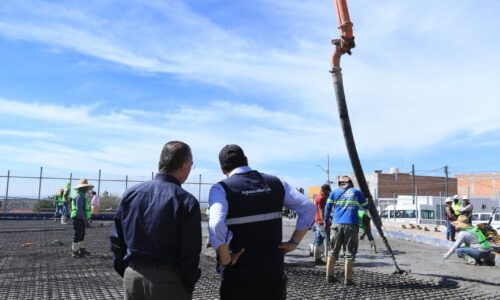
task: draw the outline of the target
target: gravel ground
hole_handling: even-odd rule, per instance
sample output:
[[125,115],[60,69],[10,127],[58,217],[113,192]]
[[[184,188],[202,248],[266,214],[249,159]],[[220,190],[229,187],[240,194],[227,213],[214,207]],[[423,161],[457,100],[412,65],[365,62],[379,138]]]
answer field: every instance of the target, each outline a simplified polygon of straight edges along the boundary
[[[470,299],[498,299],[500,279],[499,268],[467,266],[455,257],[444,263],[441,258],[443,250],[420,244],[391,240],[390,244],[395,250],[398,263],[401,269],[411,271],[403,276],[390,274],[395,270],[392,261],[383,250],[378,255],[371,253],[368,242],[362,242],[356,262],[354,278],[357,284],[353,287],[345,287],[340,284],[326,284],[324,280],[324,267],[313,266],[312,258],[308,256],[308,244],[313,238],[312,231],[306,237],[299,249],[287,255],[288,286],[288,299]],[[65,226],[47,221],[0,221],[0,299],[122,299],[121,279],[112,269],[108,238],[110,228],[107,222],[94,222],[93,227],[88,230],[86,239],[87,247],[93,254],[83,259],[72,259],[70,251],[72,228],[69,224]],[[204,249],[201,258],[202,277],[196,287],[193,299],[218,299],[219,276],[215,271],[214,253],[213,249]],[[293,223],[285,219],[284,232],[284,239],[288,238],[293,230]],[[335,270],[340,277],[343,269],[339,264]],[[206,224],[203,224],[204,230],[203,243],[206,239]],[[384,249],[377,240],[380,251]]]

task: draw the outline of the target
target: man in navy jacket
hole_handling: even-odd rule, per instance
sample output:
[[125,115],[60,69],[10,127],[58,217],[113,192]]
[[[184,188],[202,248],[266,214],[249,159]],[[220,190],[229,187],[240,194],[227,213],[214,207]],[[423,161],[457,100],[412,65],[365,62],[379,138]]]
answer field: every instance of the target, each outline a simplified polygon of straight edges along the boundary
[[119,206],[116,210],[111,238],[111,247],[114,254],[114,268],[124,279],[125,299],[161,299],[168,295],[170,299],[191,299],[194,287],[200,276],[199,259],[201,248],[201,216],[199,204],[196,198],[181,187],[189,175],[193,162],[190,146],[182,142],[174,141],[166,143],[160,157],[159,172],[154,179],[132,187],[125,192]]

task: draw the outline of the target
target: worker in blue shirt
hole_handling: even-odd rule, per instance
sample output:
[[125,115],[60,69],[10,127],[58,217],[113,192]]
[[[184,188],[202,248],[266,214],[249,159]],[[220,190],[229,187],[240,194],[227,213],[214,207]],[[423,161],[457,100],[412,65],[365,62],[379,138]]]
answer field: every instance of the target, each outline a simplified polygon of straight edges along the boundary
[[200,276],[199,264],[201,248],[201,214],[199,204],[196,198],[181,187],[190,173],[193,162],[190,146],[177,140],[166,143],[161,153],[159,165],[159,172],[152,180],[133,186],[126,191],[115,213],[114,224],[111,237],[111,249],[114,254],[114,268],[124,279],[125,299],[191,299],[194,287]]
[[[354,259],[358,248],[358,237],[359,227],[358,210],[360,206],[366,209],[368,208],[368,204],[364,196],[360,190],[354,188],[352,180],[349,176],[341,176],[338,183],[339,188],[335,189],[330,195],[325,207],[325,222],[327,226],[331,225],[331,246],[332,250],[329,254],[327,261],[327,265],[326,276],[327,282],[331,283],[336,281],[333,270],[335,264],[338,259],[341,248],[346,248],[345,261],[345,274],[344,285],[353,285],[352,275]],[[333,225],[331,221],[332,209],[333,211]]]
[[[220,299],[273,299],[286,299],[286,276],[284,270],[284,254],[296,249],[303,237],[313,224],[314,220],[315,207],[308,198],[277,177],[252,170],[248,165],[248,161],[242,149],[237,145],[227,145],[218,153],[222,172],[229,177],[211,187],[209,195],[210,214],[209,223],[209,233],[211,245],[217,252],[219,269],[221,273]],[[288,241],[282,242],[282,206],[290,208],[298,213],[295,230]]]

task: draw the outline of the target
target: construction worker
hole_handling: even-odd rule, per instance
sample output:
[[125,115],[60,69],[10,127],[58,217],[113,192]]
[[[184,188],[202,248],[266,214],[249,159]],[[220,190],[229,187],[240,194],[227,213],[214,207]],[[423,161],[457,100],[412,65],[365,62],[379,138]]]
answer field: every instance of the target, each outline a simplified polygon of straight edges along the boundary
[[317,196],[314,202],[316,209],[315,222],[314,226],[315,230],[315,237],[310,247],[312,251],[314,258],[315,264],[320,265],[324,265],[324,262],[321,258],[321,254],[324,240],[324,250],[325,256],[328,251],[327,238],[327,234],[325,229],[324,216],[324,209],[328,198],[331,192],[330,184],[322,184],[320,193]]
[[453,201],[452,205],[453,211],[456,217],[458,217],[460,214],[460,209],[462,205],[462,203],[460,201],[460,197],[458,195],[454,195],[453,197]]
[[468,219],[468,223],[471,224],[472,218],[473,209],[473,205],[471,204],[468,196],[466,195],[465,194],[462,198],[463,202],[461,207],[459,209],[460,215],[463,215],[467,217]]
[[334,274],[334,266],[339,257],[339,253],[342,247],[346,247],[345,262],[345,274],[344,285],[350,285],[354,284],[352,277],[353,271],[353,264],[358,248],[359,236],[358,238],[359,226],[358,209],[361,207],[368,209],[368,204],[364,196],[360,190],[354,188],[352,180],[349,176],[341,176],[338,183],[339,188],[335,189],[330,195],[325,208],[325,222],[328,227],[331,223],[330,220],[333,209],[333,218],[331,234],[331,245],[332,251],[328,254],[326,276],[327,282],[332,283],[337,280]]
[[71,182],[68,182],[64,190],[63,199],[63,215],[61,219],[61,224],[67,224],[67,220],[70,215],[71,191]]
[[56,195],[54,197],[55,212],[54,213],[54,222],[57,222],[57,217],[60,216],[61,216],[61,223],[63,223],[62,220],[64,214],[66,213],[63,208],[63,199],[64,189],[60,189]]
[[74,236],[72,246],[72,257],[83,257],[88,254],[90,254],[85,248],[84,242],[85,234],[85,229],[87,225],[88,221],[91,217],[91,211],[90,204],[87,198],[87,192],[93,188],[94,186],[88,183],[87,179],[80,179],[79,184],[74,188],[77,194],[72,203],[71,218],[73,220]]
[[[209,225],[209,231],[212,247],[216,250],[218,261],[218,269],[221,274],[220,299],[286,299],[286,283],[287,279],[285,271],[284,255],[296,249],[303,237],[313,225],[315,208],[308,198],[277,177],[252,170],[248,165],[248,160],[240,146],[234,144],[223,147],[219,154],[219,160],[222,172],[226,175],[226,179],[212,186],[209,195],[210,214]],[[298,213],[295,230],[288,241],[282,243],[282,217],[281,212],[284,205]]]
[[446,236],[447,240],[455,241],[455,235],[456,233],[455,226],[451,223],[457,220],[457,216],[455,214],[452,206],[453,204],[453,200],[451,197],[447,197],[445,203],[446,201],[445,213],[445,217],[447,221],[447,229]]
[[370,226],[371,218],[369,212],[363,209],[359,209],[358,211],[359,225],[359,231],[360,237],[358,239],[363,240],[365,236],[367,236],[370,243],[371,250],[375,253],[377,253],[375,241],[373,236],[371,232],[371,224]]
[[[457,256],[466,260],[468,264],[479,265],[486,264],[495,266],[495,256],[492,252],[492,247],[481,230],[477,226],[473,226],[468,223],[468,216],[462,215],[457,218],[459,220],[452,222],[458,232],[457,240],[451,247],[448,252],[443,255],[443,259],[448,259],[454,251],[457,255]],[[464,247],[459,247],[463,244],[467,245]]]

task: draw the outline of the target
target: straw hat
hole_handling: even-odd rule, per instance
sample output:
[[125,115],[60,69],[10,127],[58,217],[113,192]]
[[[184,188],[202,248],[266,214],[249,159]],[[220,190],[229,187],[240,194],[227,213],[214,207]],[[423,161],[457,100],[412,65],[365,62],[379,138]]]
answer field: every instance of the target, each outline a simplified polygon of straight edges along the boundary
[[468,196],[467,195],[463,195],[465,196],[462,196],[462,200],[465,201],[470,201]]
[[75,188],[74,188],[75,190],[78,189],[82,188],[87,187],[93,188],[94,186],[88,183],[87,179],[80,179],[79,182]]
[[457,221],[452,222],[452,225],[456,227],[458,229],[466,228],[470,228],[473,227],[472,225],[468,223],[468,217],[467,217],[463,215],[459,215]]

